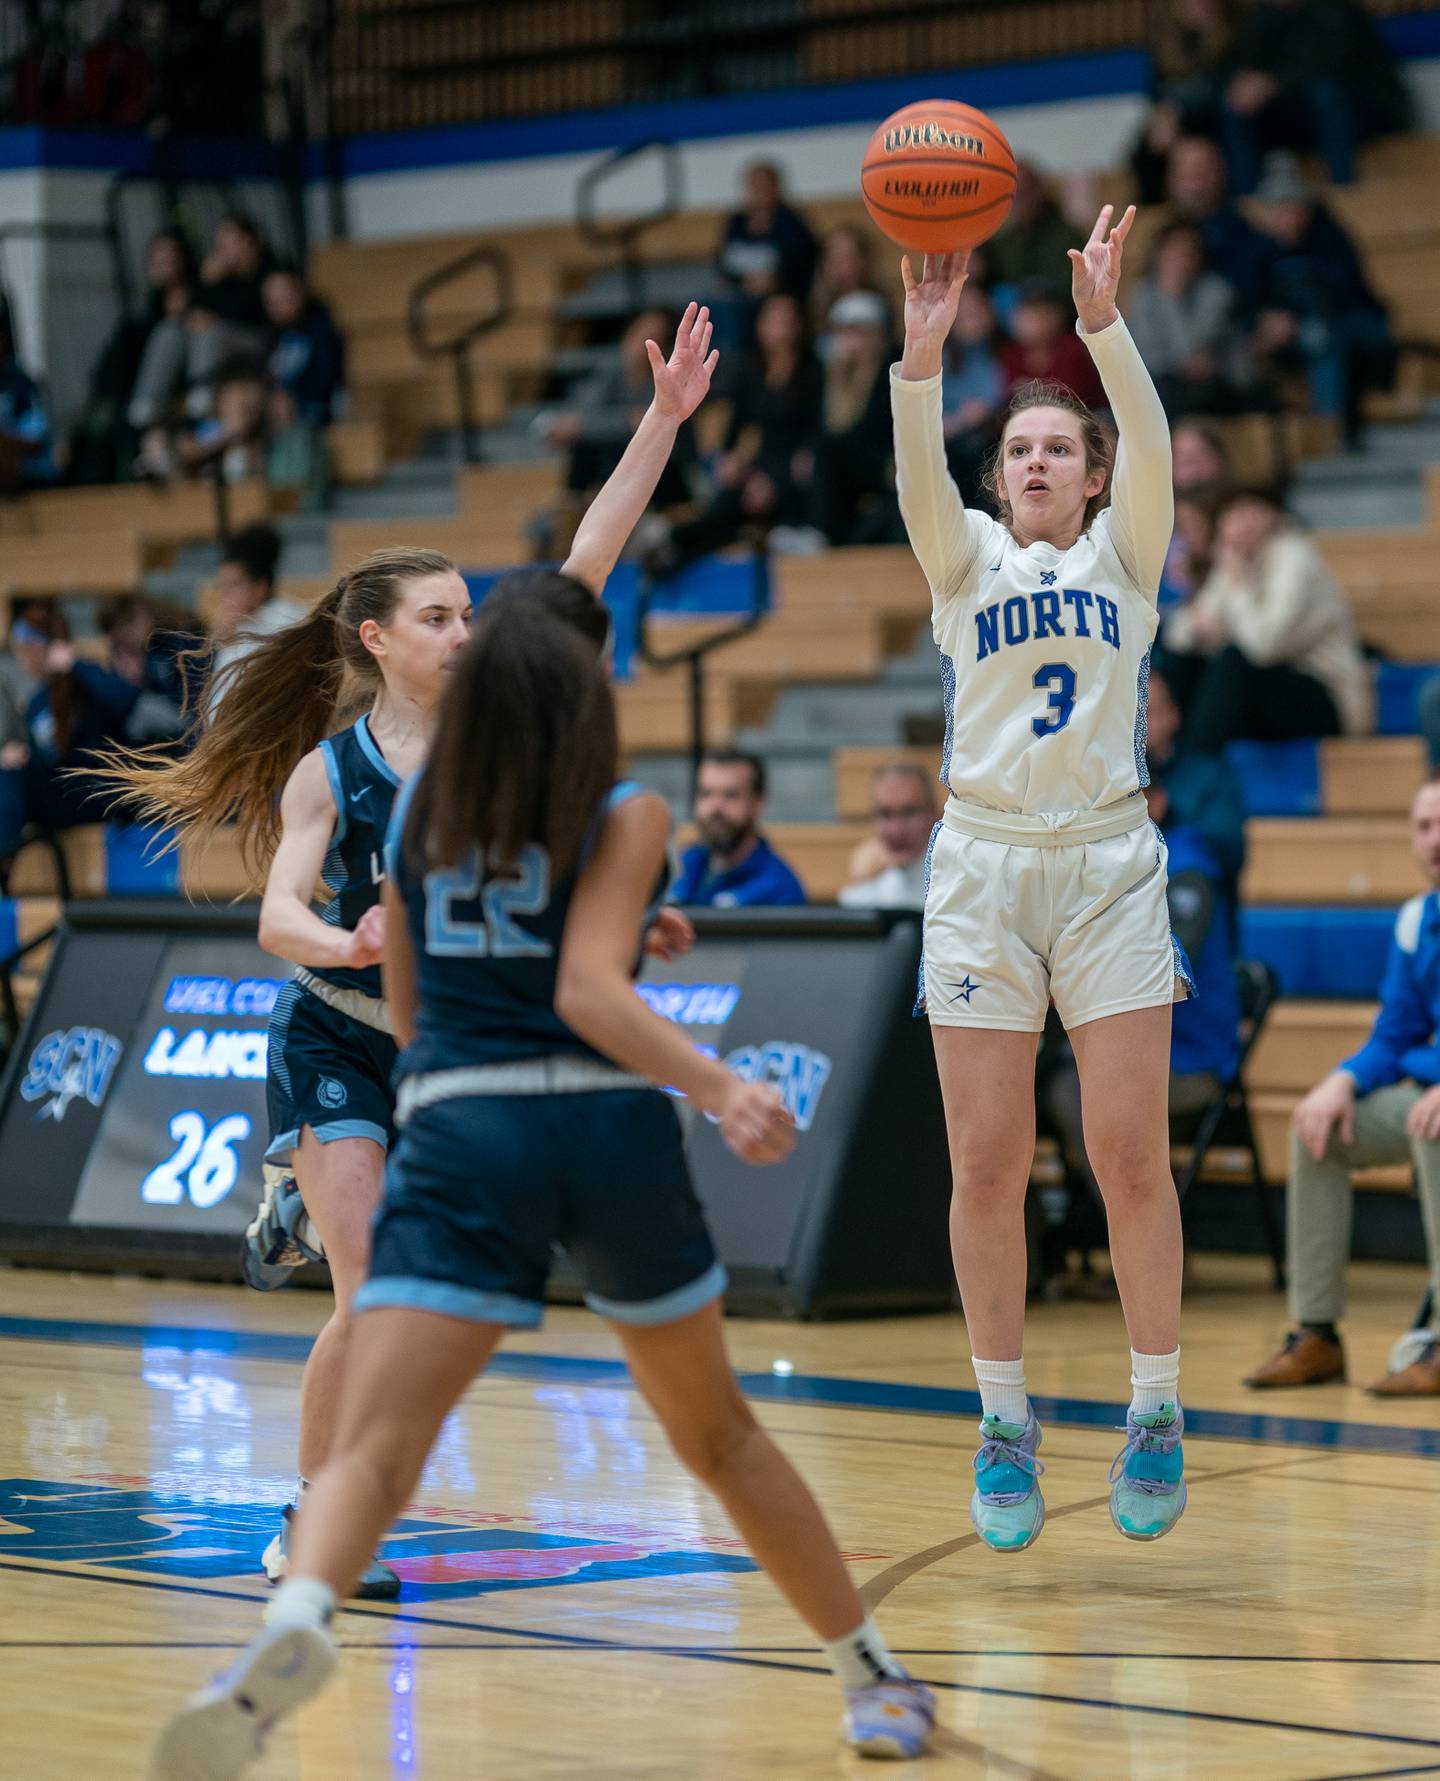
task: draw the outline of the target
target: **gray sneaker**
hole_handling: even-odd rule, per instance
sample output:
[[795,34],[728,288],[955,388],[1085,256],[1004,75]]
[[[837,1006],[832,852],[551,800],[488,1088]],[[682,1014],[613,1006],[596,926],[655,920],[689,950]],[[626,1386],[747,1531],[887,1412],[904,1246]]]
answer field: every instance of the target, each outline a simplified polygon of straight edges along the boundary
[[324,1250],[306,1212],[293,1176],[286,1170],[268,1163],[264,1167],[264,1192],[258,1211],[243,1235],[241,1247],[241,1268],[246,1283],[258,1291],[270,1291],[287,1283],[296,1267],[324,1260]]

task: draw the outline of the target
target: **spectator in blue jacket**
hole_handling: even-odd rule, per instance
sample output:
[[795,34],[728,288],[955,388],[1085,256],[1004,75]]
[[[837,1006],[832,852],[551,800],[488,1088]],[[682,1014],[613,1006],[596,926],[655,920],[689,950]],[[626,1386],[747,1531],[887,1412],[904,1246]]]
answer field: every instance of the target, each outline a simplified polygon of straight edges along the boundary
[[679,875],[670,893],[673,903],[724,908],[805,904],[808,897],[793,869],[772,849],[759,830],[766,794],[766,772],[759,756],[734,750],[711,750],[702,759],[694,799],[694,820],[701,840],[683,853]]
[[1181,137],[1171,148],[1168,172],[1169,193],[1175,213],[1199,229],[1212,266],[1220,269],[1237,294],[1237,321],[1251,323],[1262,305],[1276,252],[1268,238],[1247,220],[1232,199],[1224,159],[1216,143],[1201,137]]
[[270,326],[269,369],[273,386],[286,400],[285,422],[324,427],[334,418],[344,384],[344,345],[325,303],[308,290],[297,271],[282,267],[267,274],[262,289],[264,308]]
[[[1208,1105],[1232,1077],[1238,1060],[1240,1010],[1233,969],[1235,921],[1228,878],[1201,828],[1176,819],[1164,780],[1153,772],[1147,796],[1151,817],[1163,833],[1168,853],[1168,902],[1172,931],[1188,958],[1197,994],[1173,1006],[1169,1111],[1173,1120],[1195,1115]],[[1042,1066],[1041,1097],[1069,1163],[1089,1186],[1095,1206],[1103,1203],[1085,1151],[1079,1076],[1068,1040],[1056,1046]]]
[[1410,816],[1414,854],[1432,890],[1405,903],[1397,917],[1376,1020],[1367,1043],[1324,1079],[1298,1104],[1293,1121],[1287,1202],[1289,1291],[1293,1328],[1279,1351],[1244,1382],[1256,1389],[1327,1383],[1345,1378],[1346,1358],[1338,1327],[1344,1311],[1352,1209],[1351,1170],[1374,1165],[1412,1164],[1421,1205],[1431,1279],[1431,1338],[1415,1361],[1366,1388],[1378,1396],[1440,1396],[1440,893],[1440,775],[1434,774],[1416,792]]

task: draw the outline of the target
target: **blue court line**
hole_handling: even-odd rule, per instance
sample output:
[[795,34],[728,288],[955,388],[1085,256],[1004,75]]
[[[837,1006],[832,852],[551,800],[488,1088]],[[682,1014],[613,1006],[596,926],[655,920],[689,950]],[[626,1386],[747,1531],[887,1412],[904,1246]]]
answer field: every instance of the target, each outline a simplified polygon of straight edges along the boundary
[[[0,1339],[109,1347],[169,1349],[198,1356],[233,1357],[299,1363],[307,1357],[314,1338],[295,1334],[0,1316]],[[1197,1438],[1342,1451],[1384,1453],[1422,1459],[1440,1459],[1440,1427],[1413,1428],[1259,1413],[1187,1408],[1186,1432]],[[742,1392],[751,1400],[939,1417],[979,1417],[980,1395],[971,1390],[826,1376],[748,1372],[737,1375]],[[500,1353],[487,1364],[486,1375],[558,1384],[631,1387],[631,1378],[623,1362],[591,1357]],[[1116,1402],[1037,1396],[1031,1400],[1040,1419],[1057,1425],[1124,1431],[1125,1405]]]
[[[823,1665],[749,1656],[744,1651],[682,1646],[639,1648],[593,1637],[502,1627],[404,1611],[386,1611],[346,1606],[341,1612],[357,1617],[497,1636],[514,1652],[566,1650],[623,1654],[644,1648],[660,1656],[830,1678],[831,1671]],[[1150,1704],[954,1682],[935,1678],[918,1678],[934,1688],[949,1692],[1121,1712],[1395,1745],[1440,1749],[1440,1739],[1269,1719]],[[124,1586],[261,1604],[270,1597],[172,1583],[101,1575],[54,1565],[25,1565],[0,1561],[0,1570],[56,1575]]]

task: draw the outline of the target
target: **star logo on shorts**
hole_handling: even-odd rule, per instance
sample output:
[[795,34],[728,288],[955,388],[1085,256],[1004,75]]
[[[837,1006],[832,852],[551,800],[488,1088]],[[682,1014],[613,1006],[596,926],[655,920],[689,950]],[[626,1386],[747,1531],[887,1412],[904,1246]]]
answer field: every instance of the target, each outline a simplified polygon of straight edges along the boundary
[[1046,571],[1041,573],[1040,578],[1042,587],[1053,587],[1056,583],[1058,571]]
[[969,1005],[973,993],[983,986],[973,980],[967,971],[965,978],[958,983],[942,986],[955,992],[950,998],[951,1002],[962,1001]]

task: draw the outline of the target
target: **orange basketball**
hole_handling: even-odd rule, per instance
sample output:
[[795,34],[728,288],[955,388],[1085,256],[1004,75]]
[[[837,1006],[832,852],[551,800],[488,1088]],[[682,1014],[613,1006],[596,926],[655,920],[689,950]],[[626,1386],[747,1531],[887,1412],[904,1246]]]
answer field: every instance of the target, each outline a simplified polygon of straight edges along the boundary
[[861,188],[866,207],[877,226],[896,243],[913,250],[938,254],[979,246],[999,228],[1010,210],[1015,190],[1015,158],[1006,138],[986,114],[961,103],[943,99],[917,102],[899,109],[877,128],[866,147],[861,167]]

